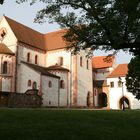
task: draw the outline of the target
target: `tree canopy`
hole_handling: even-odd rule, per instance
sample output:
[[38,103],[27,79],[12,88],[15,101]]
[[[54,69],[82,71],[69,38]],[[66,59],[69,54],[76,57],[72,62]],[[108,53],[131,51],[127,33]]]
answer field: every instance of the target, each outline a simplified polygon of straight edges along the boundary
[[[65,39],[70,43],[70,47],[76,47],[76,50],[82,49],[87,47],[93,49],[93,50],[97,49],[112,50],[112,49],[117,50],[121,49],[125,50],[129,50],[130,52],[134,52],[135,55],[140,54],[140,47],[139,49],[140,43],[140,1],[138,0],[81,0],[40,0],[41,2],[45,3],[46,7],[40,11],[38,13],[36,17],[35,21],[40,23],[45,21],[48,18],[50,22],[56,21],[55,22],[59,23],[62,27],[70,29],[65,36]],[[39,0],[16,0],[18,3],[29,1],[33,4]]]
[[128,66],[128,73],[126,77],[126,84],[128,91],[129,91],[134,94],[137,99],[140,99],[140,55],[138,56],[137,56],[131,59],[131,61]]
[[0,0],[0,4],[3,4],[4,0]]

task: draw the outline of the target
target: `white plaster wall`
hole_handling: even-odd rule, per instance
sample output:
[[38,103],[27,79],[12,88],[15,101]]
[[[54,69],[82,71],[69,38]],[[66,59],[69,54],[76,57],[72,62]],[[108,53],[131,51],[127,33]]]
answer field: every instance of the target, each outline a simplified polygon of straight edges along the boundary
[[25,64],[20,64],[19,69],[18,67],[18,72],[17,87],[17,92],[22,93],[23,93],[28,89],[32,89],[32,84],[29,88],[28,85],[28,80],[31,80],[33,84],[34,80],[37,84],[37,89],[41,90],[40,89],[40,73],[37,72],[32,69]]
[[[69,98],[70,93],[69,88],[69,84],[68,77],[69,79],[68,74],[68,72],[62,71],[49,71],[52,73],[60,77],[60,80],[64,80],[65,86],[65,88],[64,89],[60,88],[60,87],[59,85],[60,93],[60,97],[59,95],[60,101],[59,99],[60,103],[60,106],[64,107],[62,106],[68,106],[70,99],[69,101],[70,96]],[[59,84],[60,86],[60,83]]]
[[33,50],[29,48],[25,47],[23,47],[25,46],[20,44],[19,47],[18,61],[23,61],[27,62],[27,54],[30,53],[31,59],[30,63],[36,64],[35,63],[35,57],[37,54],[38,58],[38,65],[43,66],[45,66],[45,54],[40,51],[40,52],[37,50]]
[[[54,107],[58,106],[58,97],[59,91],[58,93],[59,88],[58,85],[59,79],[47,76],[42,76],[42,94],[43,102],[43,106],[56,106]],[[49,87],[48,84],[50,80],[52,83],[52,87]]]
[[0,54],[0,73],[2,73],[2,63],[3,65],[4,61],[7,61],[7,67],[8,65],[7,74],[8,75],[12,76],[13,75],[12,70],[13,67],[12,56],[8,55],[4,54],[6,55]]
[[49,51],[47,52],[46,57],[46,64],[47,68],[49,66],[56,65],[54,64],[58,63],[58,59],[59,57],[63,57],[63,67],[68,68],[66,69],[70,69],[71,54],[70,52],[69,52],[65,49],[57,49],[59,50]]
[[[97,69],[97,73],[95,73],[95,79],[98,80],[106,80],[106,77],[112,72],[114,68],[112,67],[108,67],[110,68]],[[100,71],[105,71],[103,72]]]
[[2,78],[2,91],[10,92],[11,88],[11,79],[9,78]]
[[16,52],[17,40],[17,39],[10,27],[5,18],[3,17],[1,21],[0,22],[0,28],[4,27],[5,28],[6,28],[7,33],[2,43],[3,43],[8,46],[8,47],[11,51]]
[[[120,79],[116,78],[107,78],[107,82],[109,86],[110,84],[110,82],[114,81],[114,88],[109,87],[111,88],[109,88],[110,108],[113,109],[119,109],[119,102],[120,100],[123,96],[122,91],[122,87],[118,87],[118,80]],[[125,77],[121,77],[123,82],[124,82],[123,87],[124,92],[124,96],[129,100],[131,108],[133,109],[137,109],[140,108],[140,102],[136,99],[135,98],[132,93],[128,92],[126,88],[125,81]]]
[[[88,58],[86,56],[86,52],[84,51],[80,51],[80,53],[81,54],[77,55],[77,77],[78,81],[77,85],[78,83],[77,99],[77,105],[80,106],[87,106],[87,95],[89,91],[91,94],[91,103],[93,103],[93,86],[92,81],[93,83],[92,74],[92,62],[90,58],[89,61],[89,69],[87,69],[86,63]],[[83,58],[83,65],[81,68],[80,63],[80,59],[81,55]]]

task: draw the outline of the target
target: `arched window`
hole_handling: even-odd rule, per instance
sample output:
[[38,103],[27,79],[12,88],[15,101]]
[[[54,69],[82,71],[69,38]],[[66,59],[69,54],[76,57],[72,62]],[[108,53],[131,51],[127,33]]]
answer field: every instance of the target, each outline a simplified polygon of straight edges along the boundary
[[52,88],[50,87],[52,87],[52,82],[50,80],[48,83],[48,87]]
[[82,68],[83,64],[83,59],[81,55],[80,60],[80,65]]
[[87,69],[89,69],[89,60],[87,58]]
[[58,63],[61,67],[63,64],[63,57],[59,57],[58,62]]
[[38,64],[38,57],[39,56],[35,55],[35,64]]
[[32,86],[31,85],[31,80],[28,80],[28,87]]
[[30,53],[27,53],[27,62],[30,62],[31,57],[30,59],[31,56]]
[[65,85],[64,80],[60,80],[60,88],[64,89],[65,87]]
[[33,89],[37,89],[37,84],[34,80],[32,87]]
[[3,66],[3,74],[7,74],[8,70],[8,65],[7,61],[4,61]]

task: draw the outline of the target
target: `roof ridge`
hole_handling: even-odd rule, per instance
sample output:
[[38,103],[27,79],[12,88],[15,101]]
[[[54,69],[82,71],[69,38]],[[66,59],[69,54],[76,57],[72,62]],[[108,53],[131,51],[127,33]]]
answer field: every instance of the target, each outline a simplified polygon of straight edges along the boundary
[[57,33],[58,31],[58,33],[62,31],[66,31],[68,29],[64,28],[62,29],[61,29],[54,31],[49,32],[44,34],[45,35],[54,34],[52,33]]
[[[22,26],[24,26],[24,27],[36,32],[40,34],[44,35],[44,34],[32,28],[27,25],[21,23],[13,19],[9,18],[9,17],[4,15],[5,19],[11,20],[11,21],[16,23]],[[7,20],[7,22],[8,22],[8,21]]]

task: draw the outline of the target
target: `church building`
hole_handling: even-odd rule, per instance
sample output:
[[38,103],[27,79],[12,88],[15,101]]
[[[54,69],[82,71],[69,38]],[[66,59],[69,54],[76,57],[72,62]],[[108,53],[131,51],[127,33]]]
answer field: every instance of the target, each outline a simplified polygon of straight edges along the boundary
[[93,105],[93,90],[92,67],[92,60],[86,57],[87,50],[82,50],[76,55],[72,55],[70,51],[67,50],[67,45],[62,36],[66,33],[65,29],[54,32],[43,34],[32,29],[5,16],[0,20],[0,91],[8,92],[12,93],[15,92],[24,94],[27,90],[32,89],[36,89],[40,92],[37,93],[43,98],[43,106],[58,107],[56,106],[65,107],[85,107]]

